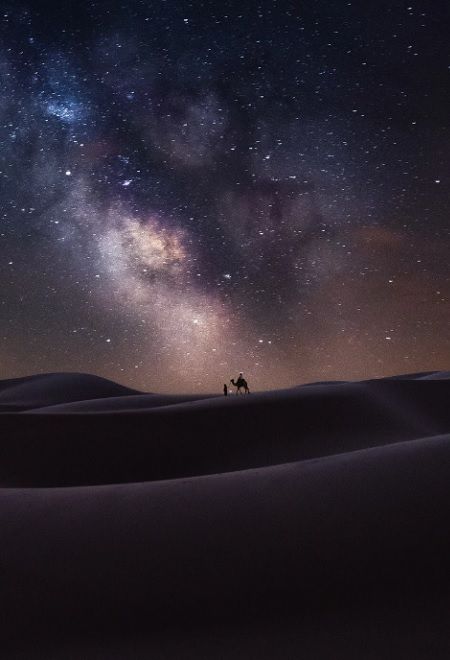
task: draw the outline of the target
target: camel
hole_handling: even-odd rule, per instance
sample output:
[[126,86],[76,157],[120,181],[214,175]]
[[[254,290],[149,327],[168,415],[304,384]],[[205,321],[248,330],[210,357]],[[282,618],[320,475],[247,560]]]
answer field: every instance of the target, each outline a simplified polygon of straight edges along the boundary
[[240,376],[236,382],[232,379],[230,380],[231,384],[237,388],[237,390],[236,394],[240,394],[241,392],[240,393],[241,388],[244,388],[246,394],[250,393],[247,382],[244,378],[241,377]]

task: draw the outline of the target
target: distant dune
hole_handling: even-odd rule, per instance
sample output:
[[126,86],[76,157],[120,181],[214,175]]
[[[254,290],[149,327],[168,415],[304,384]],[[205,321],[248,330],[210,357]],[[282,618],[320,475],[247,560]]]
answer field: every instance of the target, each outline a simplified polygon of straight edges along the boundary
[[85,659],[104,658],[305,658],[310,659],[449,658],[450,654],[448,615],[450,608],[450,372],[435,372],[359,382],[314,383],[285,390],[238,396],[179,396],[140,393],[95,376],[83,374],[49,374],[0,382],[0,564],[2,580],[2,645],[5,658]]
[[103,378],[93,375],[81,373],[50,373],[0,381],[0,412],[9,409],[24,410],[83,400],[95,400],[99,398],[125,396],[139,394],[136,391]]

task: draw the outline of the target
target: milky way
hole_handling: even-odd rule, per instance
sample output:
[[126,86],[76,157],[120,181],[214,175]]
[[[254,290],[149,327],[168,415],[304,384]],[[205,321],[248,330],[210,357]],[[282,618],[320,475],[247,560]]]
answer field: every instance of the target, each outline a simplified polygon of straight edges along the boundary
[[449,209],[450,134],[448,93],[450,74],[447,39],[450,20],[445,2],[386,3],[372,8],[349,2],[97,2],[1,2],[0,196],[0,378],[55,371],[90,371],[140,389],[163,391],[218,391],[242,370],[253,389],[269,389],[315,380],[358,378],[447,368],[450,345]]

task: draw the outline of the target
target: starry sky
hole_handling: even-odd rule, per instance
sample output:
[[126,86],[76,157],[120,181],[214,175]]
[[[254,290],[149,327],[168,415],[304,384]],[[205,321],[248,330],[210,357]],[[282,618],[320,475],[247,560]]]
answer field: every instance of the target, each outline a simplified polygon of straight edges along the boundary
[[286,387],[309,381],[354,379],[449,368],[450,275],[449,258],[450,93],[449,10],[447,2],[266,1],[160,0],[122,1],[98,0],[51,2],[0,1],[0,379],[56,370],[94,373],[146,391],[183,392],[221,391],[222,385],[242,370],[253,390]]

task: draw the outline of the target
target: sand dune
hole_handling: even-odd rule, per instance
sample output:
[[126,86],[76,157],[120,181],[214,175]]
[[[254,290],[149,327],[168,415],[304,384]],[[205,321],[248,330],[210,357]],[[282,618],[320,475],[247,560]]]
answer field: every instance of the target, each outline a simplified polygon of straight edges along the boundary
[[450,380],[450,371],[445,371],[447,372],[434,372],[427,374],[421,375],[420,378],[422,380]]
[[0,381],[0,412],[9,410],[23,410],[82,400],[94,400],[98,398],[124,396],[138,394],[136,391],[103,378],[94,375],[79,373],[51,373]]
[[[93,376],[52,375],[31,379],[0,383],[0,395],[22,412],[4,412],[0,417],[0,525],[4,647],[8,658],[338,658],[449,658],[450,640],[446,622],[450,604],[450,536],[447,523],[450,513],[450,374],[432,373],[353,383],[314,384],[282,391],[238,397],[171,397],[135,393]],[[65,385],[55,406],[56,380]]]

